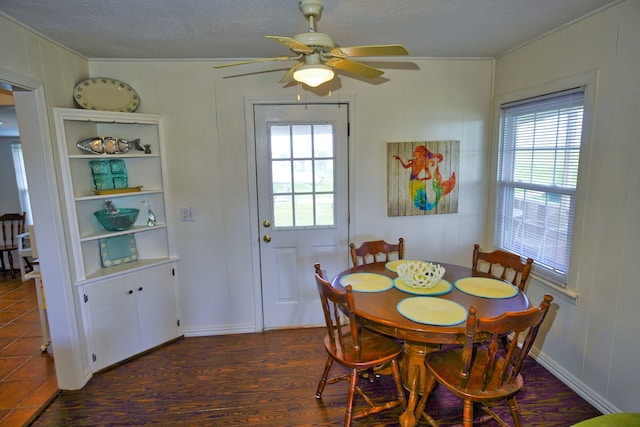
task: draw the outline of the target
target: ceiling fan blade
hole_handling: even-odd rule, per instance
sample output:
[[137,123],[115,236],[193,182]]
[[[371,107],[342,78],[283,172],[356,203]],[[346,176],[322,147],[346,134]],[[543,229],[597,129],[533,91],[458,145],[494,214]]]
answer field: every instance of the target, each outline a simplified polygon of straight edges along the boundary
[[368,78],[373,78],[378,77],[384,73],[383,71],[363,64],[359,62],[353,61],[348,59],[338,58],[334,58],[327,61],[326,62],[327,65],[332,66],[338,69],[343,70],[355,74]]
[[329,53],[329,55],[341,58],[350,57],[382,56],[409,55],[409,53],[405,47],[401,45],[372,45],[370,46],[357,46],[337,47],[332,49]]
[[294,81],[293,74],[296,69],[304,63],[300,62],[291,67],[288,71],[282,78],[279,82],[280,83],[288,83],[292,81]]
[[278,56],[280,57],[265,58],[243,61],[225,64],[219,65],[214,66],[214,68],[221,68],[240,65],[241,65],[258,62],[277,61],[292,60],[299,59],[296,57],[282,56]]
[[294,39],[289,37],[273,36],[265,36],[265,38],[275,40],[279,42],[291,50],[297,53],[310,54],[314,52],[314,49],[309,47],[302,43],[301,43]]

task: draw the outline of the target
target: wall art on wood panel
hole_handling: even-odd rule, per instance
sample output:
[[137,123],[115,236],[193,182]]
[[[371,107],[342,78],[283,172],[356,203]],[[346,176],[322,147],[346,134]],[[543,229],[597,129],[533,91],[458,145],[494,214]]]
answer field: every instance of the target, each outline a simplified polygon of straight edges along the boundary
[[387,143],[388,199],[387,204],[388,216],[403,216],[426,215],[454,213],[458,213],[458,187],[456,183],[456,176],[459,171],[460,155],[460,141],[391,142]]

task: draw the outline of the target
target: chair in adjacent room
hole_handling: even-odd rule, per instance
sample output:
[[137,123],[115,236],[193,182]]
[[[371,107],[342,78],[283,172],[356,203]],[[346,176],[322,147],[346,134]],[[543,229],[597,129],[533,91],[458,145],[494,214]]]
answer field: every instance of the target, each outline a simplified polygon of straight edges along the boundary
[[[519,372],[532,346],[553,299],[551,295],[545,295],[539,306],[524,311],[508,312],[493,318],[479,318],[475,307],[471,306],[468,311],[465,334],[465,341],[463,346],[435,352],[425,355],[425,361],[428,377],[428,390],[435,380],[463,400],[463,427],[471,427],[474,421],[473,408],[475,403],[480,404],[483,410],[502,425],[506,425],[489,406],[495,402],[506,401],[516,427],[522,425],[520,414],[515,395],[523,388],[523,379]],[[498,355],[500,337],[507,332],[512,332],[516,335],[507,348],[504,357]],[[425,394],[419,403],[417,417],[424,416],[433,427],[438,425],[434,419],[424,412],[427,397]],[[474,346],[476,340],[487,337],[487,346]],[[517,344],[520,336],[524,337],[521,347]]]
[[9,268],[12,279],[16,279],[16,272],[15,274],[13,253],[18,254],[19,244],[19,235],[25,232],[26,222],[26,213],[22,212],[23,213],[8,213],[0,216],[0,224],[2,241],[0,239],[0,264],[2,271],[6,271],[6,267],[4,259],[5,253],[7,254]]
[[[496,278],[508,281],[523,291],[534,261],[532,258],[528,258],[524,262],[519,255],[501,250],[496,250],[492,252],[481,252],[478,244],[474,244],[472,263],[472,271],[474,276],[489,277]],[[487,271],[478,267],[483,265],[488,268]]]
[[[327,334],[324,339],[324,346],[328,356],[323,373],[317,388],[316,398],[321,399],[325,386],[344,380],[348,380],[349,386],[347,405],[344,422],[344,426],[350,426],[353,419],[359,419],[401,405],[406,408],[406,400],[399,371],[398,360],[402,353],[402,347],[391,338],[360,327],[356,321],[354,296],[350,285],[343,291],[332,287],[330,283],[324,279],[320,264],[315,264],[315,277],[327,328]],[[359,372],[389,363],[396,388],[397,396],[384,402],[378,402],[371,399],[358,384]],[[348,374],[329,379],[329,374],[334,361],[350,370]],[[369,405],[355,413],[354,404],[357,391]]]
[[27,231],[18,235],[18,259],[20,272],[22,281],[27,281],[26,274],[34,270],[34,263],[39,263],[37,259],[37,251],[35,245],[35,237],[33,225],[28,225]]
[[388,243],[383,240],[371,241],[363,242],[357,249],[354,243],[350,243],[350,252],[354,268],[355,267],[373,262],[378,262],[378,260],[383,258],[386,262],[390,261],[390,254],[397,254],[397,259],[404,259],[404,238],[399,238],[398,244],[392,244]]

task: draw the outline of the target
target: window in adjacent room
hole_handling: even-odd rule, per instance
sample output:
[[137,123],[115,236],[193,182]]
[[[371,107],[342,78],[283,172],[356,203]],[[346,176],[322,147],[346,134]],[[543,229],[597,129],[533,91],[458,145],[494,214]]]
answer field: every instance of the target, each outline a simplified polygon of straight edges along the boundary
[[494,227],[494,246],[534,259],[536,273],[558,284],[566,286],[569,267],[581,143],[584,102],[584,88],[577,88],[569,90],[501,105],[500,137],[496,199],[496,213]]
[[32,224],[31,208],[30,201],[23,156],[22,147],[20,143],[12,143],[11,147],[18,191],[21,209],[24,212],[26,212],[27,224]]

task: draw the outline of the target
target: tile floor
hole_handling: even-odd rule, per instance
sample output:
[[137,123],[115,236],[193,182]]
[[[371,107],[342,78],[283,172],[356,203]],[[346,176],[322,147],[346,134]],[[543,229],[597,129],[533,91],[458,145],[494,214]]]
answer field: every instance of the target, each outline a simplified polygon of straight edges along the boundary
[[51,346],[46,352],[41,352],[42,337],[35,285],[33,279],[22,282],[19,277],[13,281],[8,272],[0,272],[0,427],[21,427],[29,424],[42,408],[48,404],[58,393],[58,389]]

